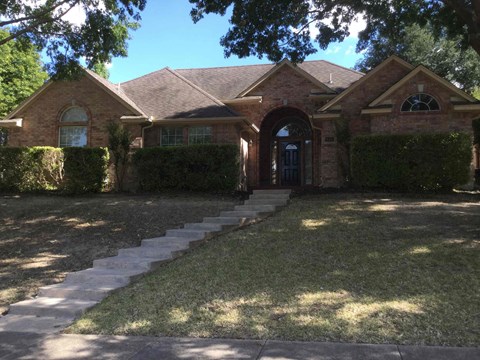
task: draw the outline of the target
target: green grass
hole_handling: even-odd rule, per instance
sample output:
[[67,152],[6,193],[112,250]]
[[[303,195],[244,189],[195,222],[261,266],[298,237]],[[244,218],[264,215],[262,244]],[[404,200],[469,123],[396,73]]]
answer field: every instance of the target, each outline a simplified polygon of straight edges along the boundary
[[406,198],[389,199],[348,195],[323,195],[295,198],[286,209],[262,223],[218,237],[183,257],[166,265],[137,283],[112,295],[69,328],[67,332],[84,333],[138,335],[246,338],[466,346],[480,346],[480,203],[454,197]]

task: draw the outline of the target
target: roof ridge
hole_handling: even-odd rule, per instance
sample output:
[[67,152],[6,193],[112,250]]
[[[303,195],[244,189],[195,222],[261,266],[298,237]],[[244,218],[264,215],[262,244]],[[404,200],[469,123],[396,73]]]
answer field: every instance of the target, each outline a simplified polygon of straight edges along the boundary
[[175,69],[175,71],[190,70],[196,70],[215,69],[219,69],[238,68],[252,67],[267,66],[274,66],[277,64],[275,63],[269,63],[267,64],[255,64],[241,65],[221,66],[208,67],[190,68],[183,68]]
[[229,110],[233,115],[238,115],[234,112],[227,106],[218,99],[209,93],[193,83],[181,75],[179,74],[174,70],[168,67],[164,68],[178,78],[187,84],[191,87],[200,92],[216,103],[218,105],[223,106]]
[[[365,73],[358,71],[355,70],[350,68],[345,67],[341,65],[339,65],[327,60],[325,60],[321,59],[323,60],[318,60],[316,61],[323,62],[324,62],[339,68],[352,72],[356,74],[363,75],[365,75]],[[311,60],[310,62],[312,62]]]
[[120,86],[131,82],[136,81],[138,80],[154,74],[157,73],[161,72],[167,69],[169,69],[168,67],[164,67],[162,68],[148,73],[135,78],[133,78],[133,79],[118,83]]

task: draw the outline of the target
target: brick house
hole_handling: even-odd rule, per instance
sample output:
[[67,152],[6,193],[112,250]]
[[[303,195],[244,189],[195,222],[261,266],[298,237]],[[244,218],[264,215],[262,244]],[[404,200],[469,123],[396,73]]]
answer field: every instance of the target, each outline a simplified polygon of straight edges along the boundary
[[[106,124],[111,121],[121,121],[135,136],[134,147],[166,146],[200,143],[232,143],[240,145],[243,183],[249,187],[315,186],[337,187],[342,185],[348,163],[341,137],[346,128],[351,137],[361,134],[398,134],[461,131],[472,135],[472,120],[480,115],[480,102],[422,66],[414,67],[393,55],[366,75],[325,61],[309,61],[295,66],[286,60],[274,65],[260,65],[214,68],[173,70],[168,68],[116,85],[87,70],[81,80],[49,82],[0,122],[1,126],[9,128],[8,146],[107,146]],[[474,153],[474,167],[480,168],[478,153]]]

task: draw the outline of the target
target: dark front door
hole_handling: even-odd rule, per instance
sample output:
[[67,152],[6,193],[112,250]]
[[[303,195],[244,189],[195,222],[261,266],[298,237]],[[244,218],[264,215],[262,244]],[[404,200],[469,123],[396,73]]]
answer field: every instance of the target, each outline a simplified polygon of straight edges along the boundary
[[281,142],[280,156],[281,158],[281,185],[288,186],[297,186],[301,185],[301,157],[300,153],[301,147],[301,142],[297,141],[292,142]]

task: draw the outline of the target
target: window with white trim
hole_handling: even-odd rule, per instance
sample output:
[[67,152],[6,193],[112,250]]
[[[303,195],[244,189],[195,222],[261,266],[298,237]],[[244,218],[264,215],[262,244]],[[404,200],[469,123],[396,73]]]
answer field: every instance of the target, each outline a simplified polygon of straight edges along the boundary
[[194,127],[190,127],[189,130],[189,144],[204,144],[211,143],[212,141],[212,127],[210,126],[196,126]]
[[161,146],[178,146],[183,145],[183,127],[162,127],[161,132]]
[[428,94],[422,93],[418,93],[413,95],[406,99],[402,105],[401,110],[403,112],[431,111],[436,111],[440,109],[439,105],[436,99],[432,96]]
[[85,110],[80,107],[71,107],[63,113],[60,120],[59,135],[59,147],[85,147],[87,144],[87,132],[88,116]]

